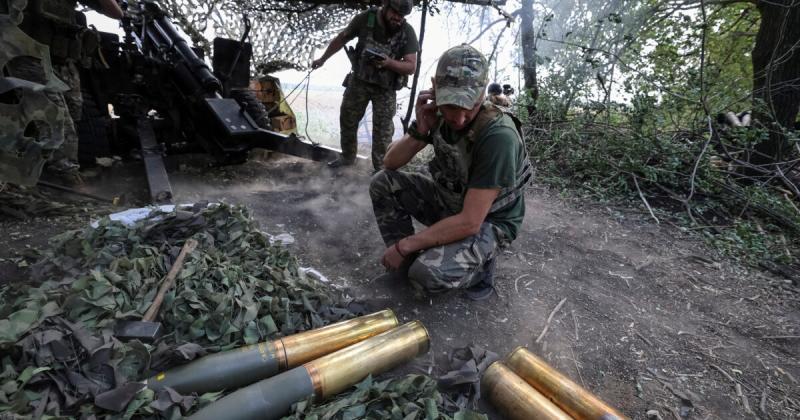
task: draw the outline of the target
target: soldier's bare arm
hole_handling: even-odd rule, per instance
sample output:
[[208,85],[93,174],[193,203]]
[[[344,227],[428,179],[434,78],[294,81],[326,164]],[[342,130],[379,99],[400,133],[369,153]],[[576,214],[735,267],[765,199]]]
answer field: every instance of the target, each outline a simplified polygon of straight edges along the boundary
[[478,233],[489,212],[492,204],[499,194],[500,189],[485,189],[469,188],[466,194],[462,211],[455,215],[445,218],[423,230],[415,234],[402,239],[394,246],[387,248],[382,259],[384,266],[390,269],[397,269],[405,258],[401,255],[409,255],[415,252],[437,246],[454,242]]
[[416,69],[417,53],[411,53],[405,55],[399,60],[388,58],[380,62],[377,66],[382,67],[402,75],[413,75]]
[[120,7],[116,0],[99,0],[99,4],[101,7],[100,13],[117,20],[122,19],[123,15],[123,12]]
[[417,140],[406,134],[399,140],[391,143],[384,158],[383,163],[385,169],[394,170],[401,168],[409,162],[416,154],[428,145],[424,142]]
[[314,69],[321,67],[327,60],[337,52],[343,48],[347,42],[348,38],[348,34],[344,31],[340,33],[331,41],[321,57],[313,61],[311,67]]

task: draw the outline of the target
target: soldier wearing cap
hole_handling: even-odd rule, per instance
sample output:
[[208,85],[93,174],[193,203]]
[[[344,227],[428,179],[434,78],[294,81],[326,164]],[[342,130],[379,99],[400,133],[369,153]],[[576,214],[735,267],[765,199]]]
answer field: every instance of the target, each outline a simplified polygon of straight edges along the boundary
[[[489,102],[484,103],[488,64],[483,54],[465,44],[447,50],[439,61],[431,90],[421,91],[416,102],[416,120],[402,138],[391,145],[384,160],[385,169],[374,175],[370,187],[370,193],[378,226],[387,247],[382,258],[383,265],[390,270],[408,270],[407,275],[413,286],[427,292],[435,293],[465,288],[467,297],[478,300],[489,297],[493,290],[493,274],[498,248],[508,244],[515,239],[525,214],[524,191],[533,175],[517,120]],[[429,164],[431,176],[397,171],[428,145],[433,145],[435,156]],[[425,229],[415,233],[412,218],[425,225]]]
[[511,103],[507,96],[504,94],[503,89],[499,83],[490,83],[487,89],[488,96],[487,100],[491,102],[501,108],[508,109],[511,107]]
[[341,158],[328,163],[332,167],[352,165],[355,161],[357,149],[357,132],[358,126],[365,113],[368,103],[372,102],[372,160],[375,171],[381,168],[386,149],[392,138],[394,131],[393,119],[396,112],[396,91],[406,85],[407,77],[415,72],[419,44],[413,29],[404,19],[412,10],[412,0],[385,0],[381,8],[372,8],[354,17],[347,27],[332,40],[321,57],[311,63],[314,69],[321,67],[327,59],[344,47],[347,42],[358,36],[356,48],[346,50],[353,66],[345,81],[345,90],[340,110],[340,128],[342,154]]

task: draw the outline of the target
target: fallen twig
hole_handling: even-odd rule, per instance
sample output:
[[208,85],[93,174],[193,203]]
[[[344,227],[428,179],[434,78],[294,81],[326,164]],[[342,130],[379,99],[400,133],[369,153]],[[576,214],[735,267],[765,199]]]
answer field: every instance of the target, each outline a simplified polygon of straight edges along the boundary
[[60,185],[44,181],[39,181],[38,185],[68,193],[92,199],[98,201],[108,203],[114,203],[114,199],[99,196],[94,194],[79,191],[75,189]]
[[574,363],[580,380],[583,387],[586,388],[586,385],[582,377],[581,371],[578,363],[575,357],[575,354],[573,349],[571,345],[570,350],[572,355],[572,359]]
[[754,414],[751,408],[748,400],[746,395],[742,391],[741,383],[735,379],[724,370],[717,365],[711,364],[710,366],[718,371],[729,380],[734,383],[735,390],[737,395],[741,400],[744,408],[746,412],[750,414]]
[[638,193],[641,199],[645,205],[651,216],[655,221],[657,224],[661,224],[659,220],[655,215],[652,209],[647,200],[643,194],[639,186],[636,175],[632,175],[633,180]]
[[575,315],[574,310],[572,310],[571,313],[573,319],[575,330],[575,339],[577,343],[579,340],[578,326],[577,319]]
[[634,334],[647,344],[652,347],[654,345],[648,339],[638,332],[634,332],[636,333]]
[[515,290],[517,294],[519,293],[518,286],[518,284],[519,280],[529,275],[530,274],[524,274],[520,276],[519,276],[515,279],[514,284]]
[[535,341],[535,343],[539,343],[543,338],[548,330],[552,320],[555,314],[563,305],[566,302],[567,298],[563,298],[552,311],[548,317],[544,328],[540,334]]

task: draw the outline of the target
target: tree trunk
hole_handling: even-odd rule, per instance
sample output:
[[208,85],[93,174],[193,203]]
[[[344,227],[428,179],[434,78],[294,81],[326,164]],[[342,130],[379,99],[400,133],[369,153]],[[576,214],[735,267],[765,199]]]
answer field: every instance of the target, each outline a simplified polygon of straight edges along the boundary
[[533,118],[536,112],[536,103],[539,93],[538,89],[537,76],[535,42],[535,31],[533,23],[534,17],[533,4],[533,0],[522,0],[521,11],[521,40],[520,44],[523,60],[524,89],[526,93],[528,103],[526,107],[529,119]]
[[770,0],[757,2],[757,6],[761,15],[761,21],[752,55],[754,116],[769,132],[769,138],[755,146],[756,153],[750,159],[751,163],[760,164],[779,162],[783,160],[789,145],[781,130],[793,128],[800,106],[800,29],[800,0]]

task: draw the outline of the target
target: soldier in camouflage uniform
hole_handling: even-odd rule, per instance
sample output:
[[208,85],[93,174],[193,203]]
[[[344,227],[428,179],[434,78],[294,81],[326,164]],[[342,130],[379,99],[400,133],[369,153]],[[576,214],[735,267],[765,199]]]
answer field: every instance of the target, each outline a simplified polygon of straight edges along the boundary
[[351,165],[355,162],[357,147],[357,130],[368,104],[372,103],[372,124],[373,128],[372,151],[372,160],[375,171],[381,168],[386,149],[394,132],[393,120],[396,110],[396,91],[405,86],[408,75],[412,75],[415,71],[419,44],[413,28],[404,19],[412,10],[412,0],[385,0],[382,7],[370,9],[357,15],[344,30],[333,39],[322,56],[312,63],[312,68],[320,68],[329,57],[336,53],[355,37],[359,39],[355,48],[347,51],[352,64],[352,70],[345,80],[345,90],[340,110],[340,124],[342,157],[328,164],[332,167]]
[[[81,119],[83,102],[81,93],[80,72],[79,67],[83,66],[88,56],[82,45],[91,41],[97,35],[87,29],[84,16],[76,11],[77,0],[29,0],[20,27],[24,32],[40,43],[49,46],[52,65],[55,75],[66,84],[68,89],[62,93],[46,92],[47,96],[59,107],[66,110],[70,118],[65,119],[62,147],[54,152],[47,167],[54,172],[72,174],[77,174],[78,164],[78,140],[75,123]],[[41,63],[33,57],[19,57],[8,64],[9,76],[45,84]],[[113,18],[121,19],[124,14],[115,0],[80,0],[81,3]]]
[[[374,175],[370,187],[370,194],[378,226],[387,247],[381,263],[389,270],[408,270],[407,275],[413,286],[424,291],[435,293],[456,289],[466,289],[467,297],[478,300],[489,297],[493,290],[493,272],[498,248],[506,245],[516,238],[525,211],[524,192],[532,177],[532,171],[517,120],[489,102],[484,102],[488,64],[480,52],[465,44],[449,49],[439,60],[432,90],[421,91],[416,102],[416,121],[412,123],[406,135],[390,146],[384,161],[385,169]],[[397,171],[429,144],[434,148],[435,156],[429,164],[431,176]],[[412,218],[428,227],[415,233]]]
[[505,110],[510,109],[511,107],[511,103],[509,99],[503,92],[501,85],[497,83],[490,83],[487,89],[488,96],[487,100],[498,106]]

